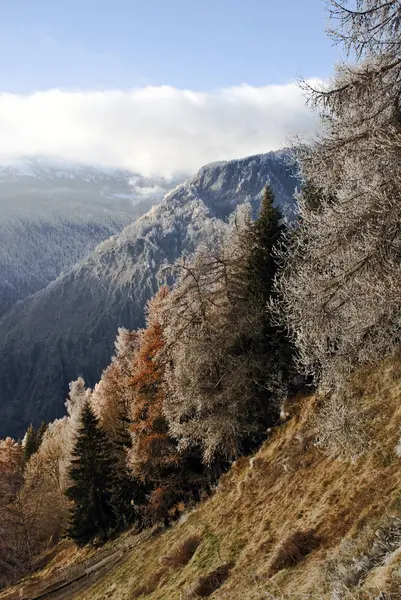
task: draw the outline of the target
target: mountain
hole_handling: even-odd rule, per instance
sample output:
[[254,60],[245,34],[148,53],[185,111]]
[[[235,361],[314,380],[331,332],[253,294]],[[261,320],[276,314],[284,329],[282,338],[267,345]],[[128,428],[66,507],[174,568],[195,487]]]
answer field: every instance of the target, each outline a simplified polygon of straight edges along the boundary
[[102,241],[119,232],[127,225],[143,214],[170,189],[178,183],[144,178],[129,171],[102,169],[84,165],[67,164],[53,160],[35,157],[30,157],[8,165],[0,165],[0,317],[17,301],[23,299],[45,287],[58,276],[86,256]]
[[257,209],[264,186],[269,182],[286,217],[291,219],[294,209],[293,193],[297,183],[293,167],[289,166],[288,152],[282,151],[225,162],[214,163],[201,168],[197,174],[167,194],[162,202],[121,232],[101,244],[85,259],[37,293],[14,306],[0,322],[0,435],[22,435],[28,423],[53,419],[62,414],[69,382],[81,375],[89,385],[93,385],[109,361],[118,327],[136,328],[143,325],[143,307],[160,283],[164,266],[173,262],[183,254],[192,252],[200,241],[207,239],[219,228],[238,205],[250,201]]

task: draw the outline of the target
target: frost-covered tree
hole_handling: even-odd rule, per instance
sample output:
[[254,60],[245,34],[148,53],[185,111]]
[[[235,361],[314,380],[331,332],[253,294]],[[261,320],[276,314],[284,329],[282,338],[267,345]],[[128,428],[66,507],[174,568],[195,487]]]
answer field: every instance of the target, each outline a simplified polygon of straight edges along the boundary
[[321,129],[318,137],[310,147],[303,148],[300,154],[302,174],[307,186],[300,198],[300,227],[289,239],[279,286],[284,299],[286,322],[293,333],[301,364],[319,380],[322,388],[344,400],[344,388],[355,365],[372,363],[393,353],[400,343],[401,309],[401,207],[399,200],[401,189],[401,115],[400,111],[401,83],[401,7],[399,1],[359,0],[353,6],[333,0],[330,4],[334,27],[331,33],[336,40],[344,43],[349,53],[349,63],[338,66],[330,83],[317,89],[309,89],[311,104],[321,112]]
[[18,579],[28,566],[31,552],[31,545],[28,531],[24,537],[25,531],[20,511],[19,496],[23,483],[23,473],[25,464],[23,449],[15,440],[8,438],[0,441],[0,588]]
[[180,275],[178,285],[169,298],[164,315],[167,395],[164,409],[172,434],[179,439],[181,449],[198,445],[203,449],[204,460],[209,463],[217,456],[230,459],[259,440],[268,426],[275,420],[279,399],[283,389],[283,376],[289,362],[281,351],[282,336],[271,322],[266,310],[276,266],[271,251],[281,232],[280,214],[272,205],[272,195],[267,189],[259,219],[252,225],[249,209],[243,209],[234,216],[230,232],[221,237],[218,243],[199,248],[191,262],[182,261],[177,265]]
[[86,387],[84,378],[80,377],[76,380],[71,382],[69,386],[69,394],[65,404],[67,411],[67,415],[70,420],[70,424],[72,429],[76,428],[78,425],[83,407],[86,402],[90,402],[92,391]]
[[134,358],[138,348],[138,333],[124,328],[119,328],[115,344],[115,353],[109,366],[103,371],[101,379],[94,389],[91,398],[91,404],[104,429],[115,444],[121,448],[121,459],[124,463],[125,456],[124,449],[130,446],[129,421],[129,409],[132,392],[129,382],[133,372]]
[[38,431],[44,430],[40,445],[37,451],[31,459],[27,473],[36,472],[49,482],[49,486],[59,490],[60,494],[64,494],[66,489],[70,483],[68,473],[71,457],[71,453],[74,445],[76,433],[79,423],[80,413],[85,402],[91,399],[91,390],[87,389],[83,378],[79,379],[70,383],[70,391],[66,403],[67,415],[61,419],[57,419],[45,427],[41,427]]
[[205,470],[201,463],[199,452],[179,452],[177,442],[169,433],[169,427],[163,411],[166,397],[166,390],[164,378],[165,367],[162,353],[165,343],[161,322],[163,306],[169,295],[168,287],[162,287],[152,300],[148,301],[147,310],[146,328],[138,333],[138,348],[133,365],[133,371],[130,383],[132,398],[130,409],[130,424],[132,439],[132,444],[129,454],[129,463],[137,479],[143,483],[149,495],[149,502],[145,511],[147,518],[151,521],[163,520],[167,524],[172,516],[178,513],[180,508],[189,501],[199,496],[199,489],[206,484]]
[[0,586],[13,582],[32,569],[34,560],[47,545],[49,538],[47,524],[52,521],[52,517],[48,518],[44,511],[46,500],[37,478],[31,479],[28,474],[32,462],[37,454],[32,455],[27,464],[21,444],[8,438],[0,441]]

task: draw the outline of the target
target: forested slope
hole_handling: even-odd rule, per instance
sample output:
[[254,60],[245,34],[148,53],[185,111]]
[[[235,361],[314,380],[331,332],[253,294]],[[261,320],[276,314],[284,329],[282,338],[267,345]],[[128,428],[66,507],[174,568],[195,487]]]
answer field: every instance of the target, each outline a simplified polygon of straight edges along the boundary
[[292,167],[288,165],[288,154],[279,152],[223,163],[212,164],[201,169],[198,174],[168,194],[162,202],[136,222],[102,244],[88,257],[41,291],[15,306],[0,323],[0,434],[22,434],[31,420],[35,423],[62,415],[69,382],[81,376],[92,386],[111,357],[117,327],[134,329],[143,324],[143,310],[147,300],[155,293],[161,281],[163,268],[177,259],[184,253],[190,254],[200,242],[213,237],[215,231],[224,227],[224,222],[237,206],[249,200],[257,210],[264,185],[270,181],[280,205],[290,217],[294,207],[292,195],[297,182]]

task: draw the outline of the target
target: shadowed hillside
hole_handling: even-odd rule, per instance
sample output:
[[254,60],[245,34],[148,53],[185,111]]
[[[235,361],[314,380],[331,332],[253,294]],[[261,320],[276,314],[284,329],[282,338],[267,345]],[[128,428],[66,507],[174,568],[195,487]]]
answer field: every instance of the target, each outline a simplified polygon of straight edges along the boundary
[[44,419],[48,421],[62,415],[69,382],[81,376],[92,386],[111,357],[117,327],[136,328],[143,325],[143,309],[146,302],[156,291],[161,281],[163,268],[176,260],[184,253],[190,254],[200,242],[213,237],[215,231],[222,228],[227,217],[239,205],[248,201],[258,208],[263,187],[270,181],[279,205],[290,218],[294,207],[292,196],[297,182],[285,152],[277,152],[228,162],[214,163],[202,168],[197,174],[168,194],[163,201],[134,223],[96,248],[91,255],[44,289],[15,306],[0,323],[0,435],[22,435],[30,421],[37,423]]

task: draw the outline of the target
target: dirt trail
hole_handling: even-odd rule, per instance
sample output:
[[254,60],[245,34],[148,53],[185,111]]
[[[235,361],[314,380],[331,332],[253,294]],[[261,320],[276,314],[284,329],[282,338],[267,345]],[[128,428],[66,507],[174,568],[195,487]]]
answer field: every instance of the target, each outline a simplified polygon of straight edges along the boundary
[[75,595],[88,589],[103,577],[110,569],[114,569],[125,562],[129,556],[131,551],[138,543],[152,536],[153,531],[148,531],[137,534],[130,532],[111,545],[104,548],[81,563],[69,566],[54,574],[45,580],[39,581],[34,578],[27,580],[21,585],[7,592],[0,595],[0,600],[63,600],[70,599]]

